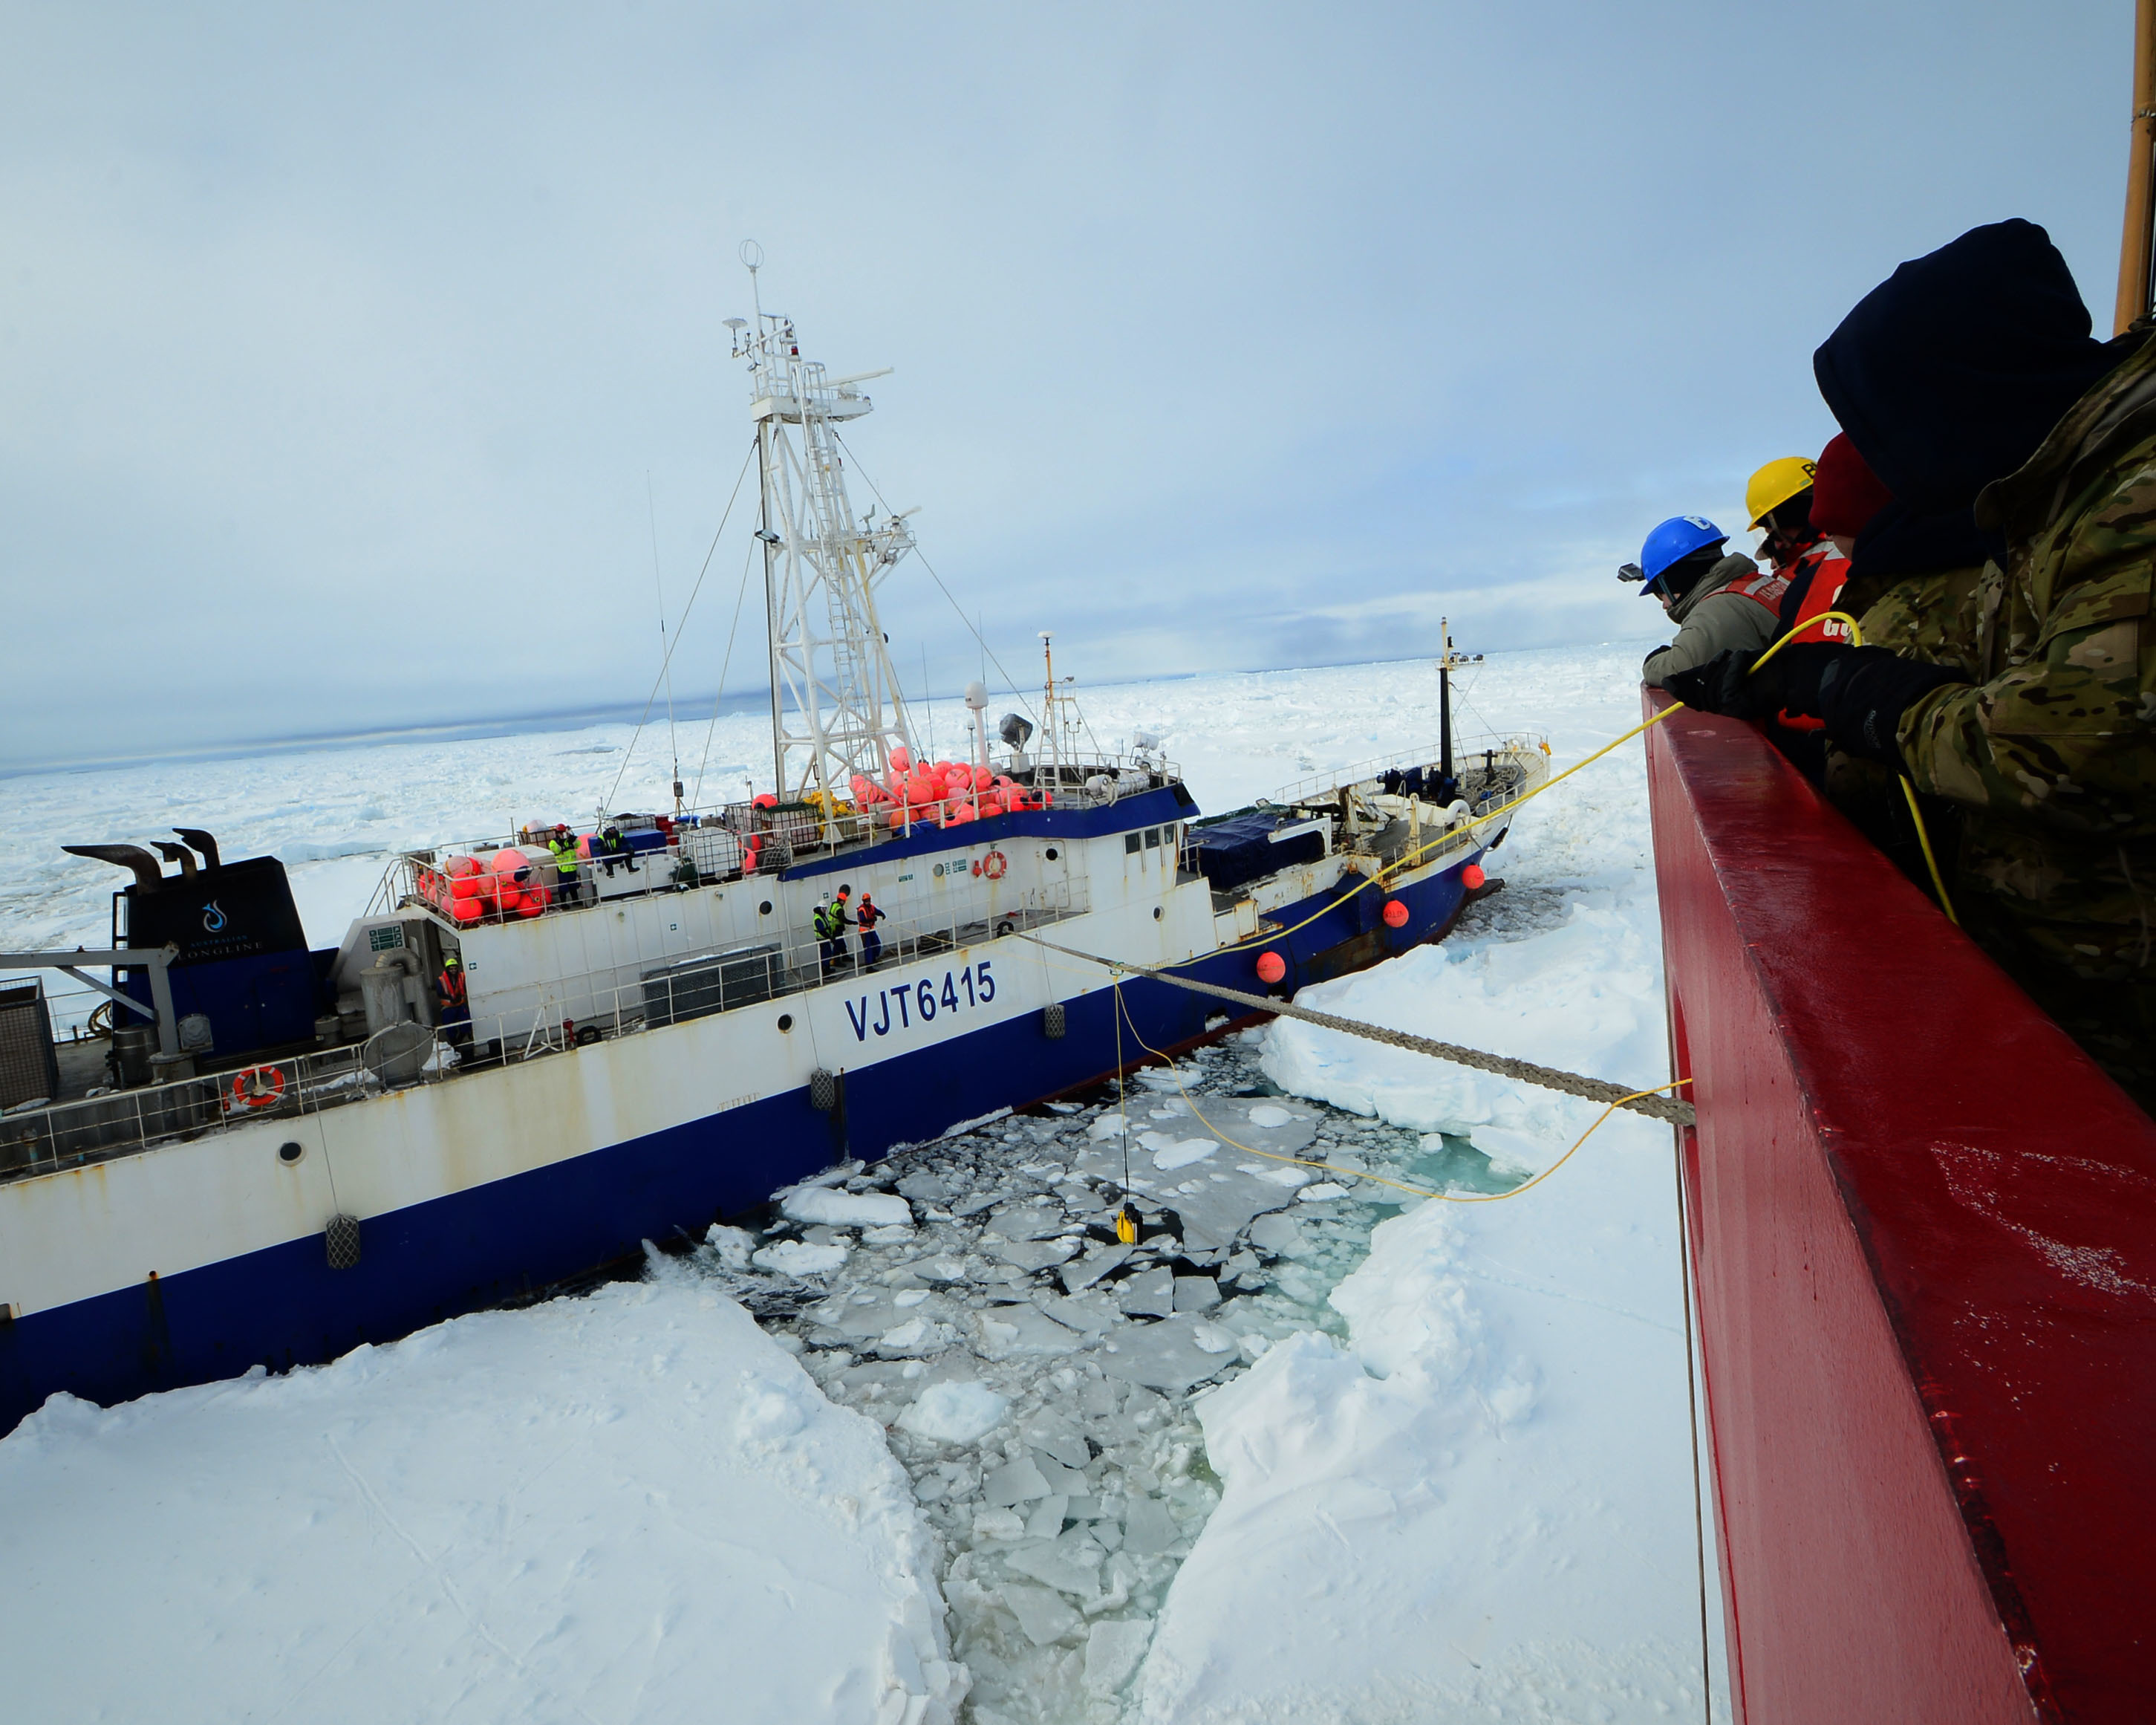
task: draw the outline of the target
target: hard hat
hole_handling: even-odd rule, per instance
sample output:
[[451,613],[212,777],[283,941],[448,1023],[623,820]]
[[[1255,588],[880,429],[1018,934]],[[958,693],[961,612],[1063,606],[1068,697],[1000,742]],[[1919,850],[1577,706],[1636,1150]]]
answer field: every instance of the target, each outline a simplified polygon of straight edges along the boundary
[[1773,460],[1756,471],[1748,481],[1745,499],[1751,528],[1758,528],[1768,513],[1813,484],[1817,466],[1814,461],[1793,456]]
[[1706,517],[1686,514],[1663,521],[1650,532],[1644,543],[1640,562],[1646,578],[1640,589],[1643,593],[1652,592],[1668,568],[1682,559],[1704,548],[1725,543],[1728,536]]
[[460,967],[460,960],[457,954],[452,953],[445,956],[444,964],[445,967]]

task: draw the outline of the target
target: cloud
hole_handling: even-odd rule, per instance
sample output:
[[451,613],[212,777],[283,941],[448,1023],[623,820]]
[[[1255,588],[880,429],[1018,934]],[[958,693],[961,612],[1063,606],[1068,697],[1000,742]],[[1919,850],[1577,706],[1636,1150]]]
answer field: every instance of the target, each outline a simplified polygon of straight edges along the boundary
[[[749,442],[743,383],[719,320],[747,306],[738,240],[763,243],[765,296],[838,370],[895,365],[850,441],[855,506],[918,504],[921,552],[1024,682],[1044,627],[1090,679],[1432,651],[1440,615],[1488,648],[1651,633],[1656,620],[1609,577],[1656,518],[1702,507],[1733,526],[1744,474],[1772,455],[1816,449],[1832,429],[1810,382],[1809,350],[1893,263],[2007,213],[2045,221],[2102,309],[2114,252],[2126,74],[2123,19],[1944,5],[1765,12],[1578,4],[1534,8],[532,8],[17,12],[0,82],[0,586],[9,618],[4,765],[642,700],[657,667],[660,596],[677,626]],[[895,576],[883,602],[901,677],[947,690],[978,668],[970,631],[921,568]],[[716,685],[748,548],[737,509],[680,634],[677,686]],[[738,691],[762,683],[760,606],[752,587],[726,679]]]

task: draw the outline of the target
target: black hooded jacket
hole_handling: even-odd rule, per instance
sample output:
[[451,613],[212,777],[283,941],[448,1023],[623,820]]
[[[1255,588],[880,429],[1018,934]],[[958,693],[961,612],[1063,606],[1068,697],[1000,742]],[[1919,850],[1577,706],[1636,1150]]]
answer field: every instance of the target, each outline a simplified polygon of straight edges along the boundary
[[1858,303],[1815,355],[1815,372],[1825,402],[1882,484],[1915,516],[1965,515],[1982,487],[2020,468],[2068,407],[2143,339],[2104,344],[2091,337],[2091,318],[2064,260],[2041,226],[2015,219],[1974,229],[1935,252],[1904,264]]
[[1917,515],[1897,501],[1880,512],[1856,538],[1851,553],[1850,579],[1874,578],[1881,580],[1981,565],[1989,557],[2004,555],[2005,539],[1979,528],[1969,509],[1927,516]]

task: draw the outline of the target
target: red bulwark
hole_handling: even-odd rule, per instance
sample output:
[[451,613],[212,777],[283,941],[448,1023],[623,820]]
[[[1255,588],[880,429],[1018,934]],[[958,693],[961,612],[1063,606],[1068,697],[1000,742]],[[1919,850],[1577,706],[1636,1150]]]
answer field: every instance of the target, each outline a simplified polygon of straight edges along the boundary
[[2156,1126],[1748,726],[1683,711],[1647,733],[1656,850],[1676,1054],[1700,1119],[1684,1145],[1735,1697],[1747,1725],[2156,1720]]

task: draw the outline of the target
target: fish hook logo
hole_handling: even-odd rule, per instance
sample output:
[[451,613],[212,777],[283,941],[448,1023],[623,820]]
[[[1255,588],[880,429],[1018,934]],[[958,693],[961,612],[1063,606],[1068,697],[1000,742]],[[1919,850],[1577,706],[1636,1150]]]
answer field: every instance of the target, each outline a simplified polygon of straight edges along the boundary
[[206,931],[212,934],[218,933],[226,926],[227,918],[215,901],[211,901],[205,909],[203,919],[203,925]]

